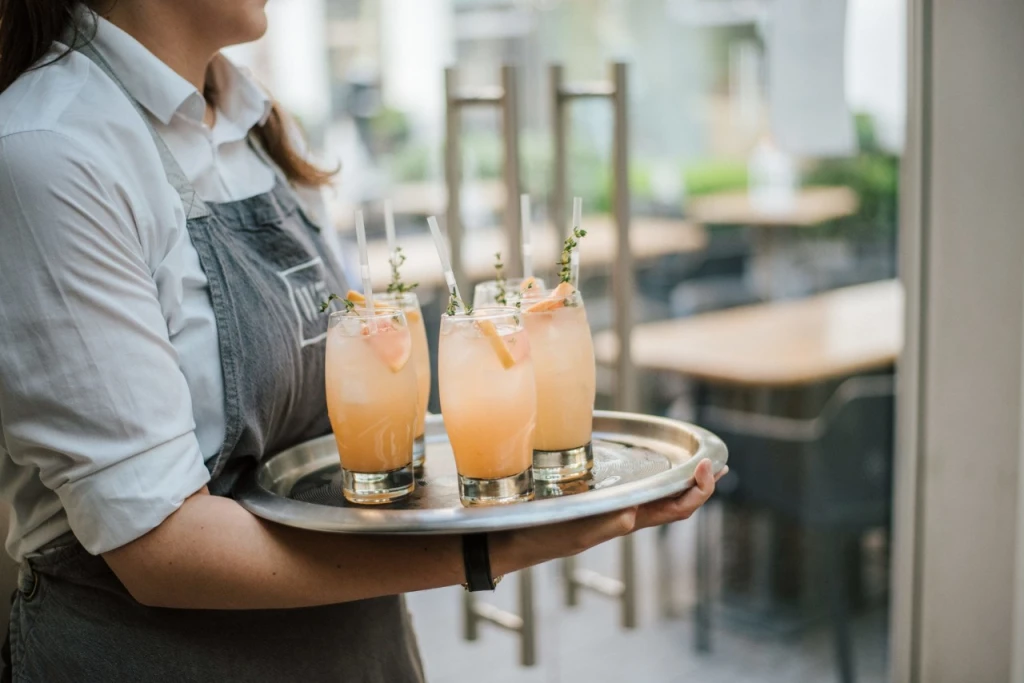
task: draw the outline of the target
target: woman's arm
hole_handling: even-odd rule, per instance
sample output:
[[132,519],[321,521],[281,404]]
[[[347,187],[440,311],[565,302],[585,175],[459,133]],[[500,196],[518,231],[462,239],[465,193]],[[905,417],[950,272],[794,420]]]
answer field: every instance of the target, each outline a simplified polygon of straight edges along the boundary
[[[464,581],[460,539],[456,536],[391,537],[325,534],[284,527],[256,518],[231,499],[212,496],[204,490],[185,501],[181,508],[150,533],[102,556],[133,596],[145,605],[176,608],[217,609],[291,608],[338,603],[458,584]],[[553,559],[571,555],[635,530],[687,518],[713,493],[715,481],[708,460],[697,469],[696,486],[680,497],[598,517],[525,530],[491,534],[492,570],[497,576]]]

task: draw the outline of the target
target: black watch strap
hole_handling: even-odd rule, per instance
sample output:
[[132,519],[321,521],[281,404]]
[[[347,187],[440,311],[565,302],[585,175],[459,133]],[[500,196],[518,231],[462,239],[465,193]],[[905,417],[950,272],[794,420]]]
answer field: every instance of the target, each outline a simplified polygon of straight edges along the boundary
[[494,590],[496,583],[493,578],[491,568],[488,538],[487,533],[476,533],[462,535],[462,547],[466,582],[465,586],[469,592]]

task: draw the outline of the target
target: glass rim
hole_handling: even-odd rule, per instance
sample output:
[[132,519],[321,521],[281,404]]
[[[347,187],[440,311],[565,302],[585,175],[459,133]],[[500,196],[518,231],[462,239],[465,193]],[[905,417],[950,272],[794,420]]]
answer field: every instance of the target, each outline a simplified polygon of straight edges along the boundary
[[[539,292],[540,296],[533,297],[538,300],[549,297],[554,292],[557,287],[547,287],[531,291]],[[563,298],[578,297],[583,298],[580,289],[574,289],[573,292]]]
[[376,307],[372,316],[368,314],[368,309],[363,305],[358,305],[351,310],[342,310],[332,312],[329,317],[329,324],[344,320],[358,320],[365,321],[392,318],[399,315],[402,319],[403,324],[407,324],[405,313],[401,308],[393,307]]
[[[491,279],[482,281],[476,284],[475,287],[497,287],[498,279]],[[515,283],[521,283],[528,279],[524,277],[511,277],[503,279],[506,284]],[[542,277],[532,276],[535,282],[543,283],[544,281]]]
[[451,322],[456,324],[466,322],[477,322],[483,320],[492,320],[502,318],[515,317],[521,314],[521,310],[513,306],[502,306],[484,306],[478,308],[474,307],[471,313],[457,313],[453,315],[442,313],[442,320]]

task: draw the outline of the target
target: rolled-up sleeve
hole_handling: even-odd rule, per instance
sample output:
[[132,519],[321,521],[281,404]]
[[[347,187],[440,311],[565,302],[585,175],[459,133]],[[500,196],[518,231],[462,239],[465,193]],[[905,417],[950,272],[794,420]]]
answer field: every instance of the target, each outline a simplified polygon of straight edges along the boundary
[[38,468],[43,484],[58,494],[77,539],[96,555],[132,541],[161,524],[188,497],[204,486],[209,479],[195,434],[190,392],[172,345],[137,229],[139,207],[133,207],[124,180],[101,170],[71,138],[45,131],[17,133],[0,139],[0,427],[3,446],[17,464]]

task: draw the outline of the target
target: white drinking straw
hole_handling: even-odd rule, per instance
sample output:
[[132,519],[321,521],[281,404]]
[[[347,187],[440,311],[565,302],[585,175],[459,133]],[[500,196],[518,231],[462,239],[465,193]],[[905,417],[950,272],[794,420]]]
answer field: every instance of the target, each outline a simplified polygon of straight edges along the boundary
[[[576,239],[576,245],[570,255],[570,281],[575,290],[579,288],[580,239]],[[573,211],[572,224],[573,234],[575,237],[575,231],[581,227],[582,215],[582,197],[574,197],[573,204]]]
[[532,260],[531,229],[531,207],[530,196],[527,194],[522,194],[520,198],[521,224],[522,255],[523,265],[523,278],[526,279],[533,277]]
[[444,276],[450,293],[455,295],[458,309],[462,312],[465,312],[463,303],[451,265],[447,242],[442,234],[438,223],[436,217],[430,215],[428,222],[442,266],[444,272]]
[[376,332],[374,300],[372,290],[366,235],[363,212],[358,210],[355,217],[358,246],[360,254],[360,269],[363,286],[363,292],[366,299],[366,307],[370,322],[370,328],[371,332]]
[[391,200],[384,200],[384,207],[385,227],[389,257],[393,260],[397,260],[397,246],[394,216]]

